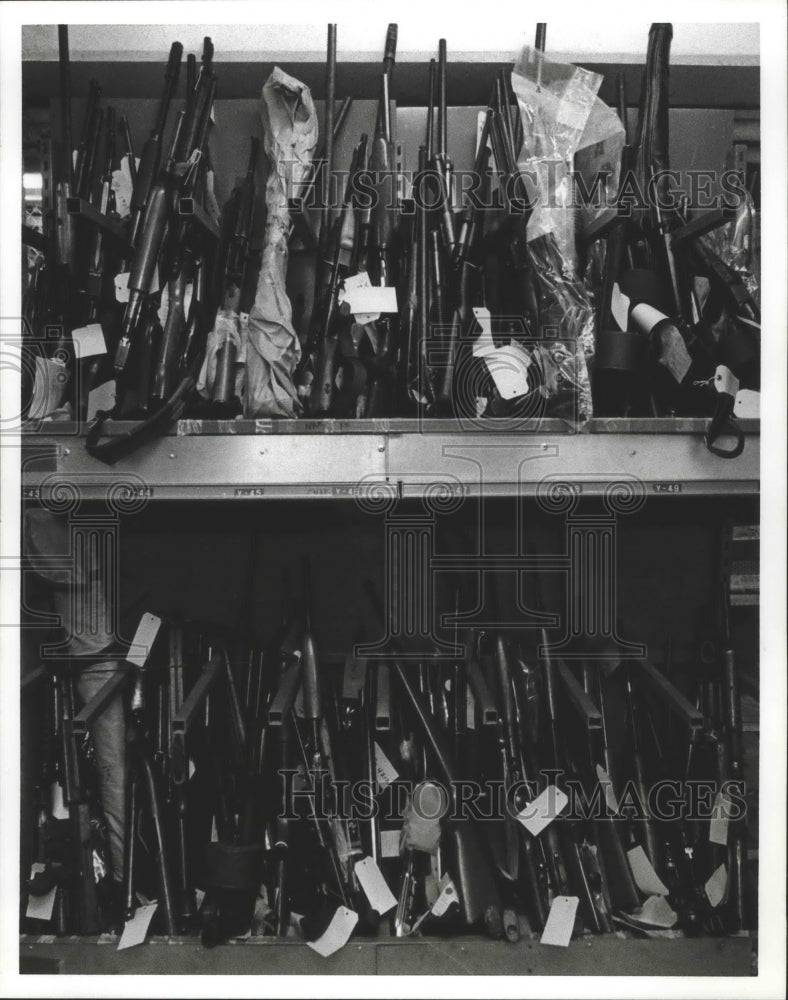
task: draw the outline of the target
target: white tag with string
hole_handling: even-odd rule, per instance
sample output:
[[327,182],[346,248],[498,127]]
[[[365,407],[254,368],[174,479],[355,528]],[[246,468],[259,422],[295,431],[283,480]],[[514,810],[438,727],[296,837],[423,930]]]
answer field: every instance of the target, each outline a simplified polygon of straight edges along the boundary
[[[51,889],[45,894],[40,896],[36,896],[29,892],[28,897],[28,903],[25,916],[29,918],[49,921],[52,919],[57,891],[57,885],[53,885]],[[45,871],[46,867],[43,863],[36,862],[32,864],[31,871],[31,879],[37,874]]]
[[707,881],[705,885],[705,891],[711,906],[716,907],[721,903],[724,898],[727,886],[727,873],[726,866],[723,862],[714,872]]
[[343,947],[349,939],[358,921],[358,914],[341,905],[336,911],[327,929],[319,939],[313,942],[307,942],[308,947],[323,957],[328,957]]
[[598,781],[603,790],[605,800],[608,810],[614,814],[618,814],[618,804],[615,797],[612,781],[606,771],[601,765],[596,765],[596,772]]
[[382,830],[380,834],[381,846],[381,854],[383,859],[398,858],[400,853],[399,847],[401,834],[401,830]]
[[141,618],[129,650],[126,656],[126,661],[141,668],[145,665],[161,625],[161,619],[154,615],[146,612]]
[[115,290],[115,298],[118,303],[125,303],[129,301],[129,289],[128,284],[130,276],[130,272],[124,272],[115,276],[114,280]]
[[482,307],[474,307],[472,310],[476,321],[481,328],[481,332],[474,342],[472,350],[473,356],[483,358],[495,351],[495,344],[492,336],[491,323],[491,315],[489,309]]
[[727,846],[728,838],[729,809],[730,805],[729,800],[722,792],[718,792],[715,800],[709,827],[709,842],[715,844],[722,846]]
[[530,803],[517,815],[516,819],[534,836],[538,836],[562,811],[568,803],[568,797],[562,790],[555,786],[548,786]]
[[439,883],[439,894],[430,911],[435,916],[440,916],[444,914],[452,904],[458,902],[458,894],[455,886],[448,873],[443,875]]
[[354,871],[371,907],[381,915],[386,913],[397,905],[397,900],[392,893],[375,861],[370,857],[365,857],[354,864]]
[[374,742],[375,766],[377,780],[381,791],[398,778],[399,775],[395,768],[377,742]]
[[138,907],[131,918],[127,919],[116,950],[123,950],[143,943],[147,935],[149,926],[158,906],[157,901],[153,901],[148,904]]
[[716,368],[713,385],[717,392],[721,393],[725,393],[735,398],[739,390],[740,382],[725,365],[720,365]]
[[654,869],[643,848],[639,845],[627,852],[628,859],[634,880],[637,886],[645,895],[667,895],[668,891]]
[[72,331],[72,338],[74,342],[75,355],[78,359],[106,354],[106,346],[103,331],[100,323],[92,323]]
[[580,899],[575,896],[556,896],[552,902],[546,923],[540,940],[541,944],[563,947],[568,947],[574,928],[576,913]]

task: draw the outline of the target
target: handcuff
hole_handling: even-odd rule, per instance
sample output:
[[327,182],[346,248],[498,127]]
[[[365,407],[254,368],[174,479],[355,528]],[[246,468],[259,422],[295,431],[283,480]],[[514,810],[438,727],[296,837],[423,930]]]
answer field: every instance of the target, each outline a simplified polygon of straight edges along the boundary
[[[704,444],[709,452],[721,458],[732,459],[742,454],[746,439],[735,417],[734,410],[736,396],[739,390],[739,381],[725,365],[719,365],[710,379],[698,380],[693,383],[696,387],[713,387],[718,394],[715,408],[707,431],[703,438]],[[736,439],[733,448],[725,449],[715,444],[718,438],[724,435],[731,435]]]

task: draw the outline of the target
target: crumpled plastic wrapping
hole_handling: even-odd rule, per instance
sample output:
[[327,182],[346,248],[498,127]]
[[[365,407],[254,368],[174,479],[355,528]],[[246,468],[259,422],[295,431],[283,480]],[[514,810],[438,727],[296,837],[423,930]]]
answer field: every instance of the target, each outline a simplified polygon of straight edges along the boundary
[[248,318],[241,316],[229,309],[220,309],[216,317],[213,329],[207,337],[205,356],[197,384],[197,391],[206,398],[210,398],[211,389],[215,382],[218,353],[228,338],[236,347],[235,397],[242,398],[245,391],[246,373],[245,363],[247,356],[248,334]]
[[592,362],[595,345],[595,320],[592,300],[586,287],[577,277],[552,236],[548,234],[528,242],[528,249],[540,310],[539,343],[533,351],[534,360],[538,363],[541,376],[540,389],[546,401],[546,415],[560,417],[582,424],[592,417],[592,400],[588,364]]
[[759,215],[756,213],[751,195],[748,192],[738,210],[735,218],[702,237],[702,241],[719,256],[721,260],[739,274],[747,290],[760,310],[760,236]]
[[554,62],[545,58],[543,52],[525,47],[512,74],[512,87],[517,99],[523,126],[524,141],[518,157],[518,168],[530,177],[535,201],[528,223],[528,240],[552,233],[565,257],[576,267],[575,222],[577,200],[572,175],[574,154],[581,146],[583,134],[593,109],[603,76],[568,64]]
[[[539,307],[538,346],[532,353],[540,373],[540,390],[546,401],[546,415],[562,417],[582,424],[593,416],[588,366],[594,355],[594,312],[592,299],[585,285],[579,280],[576,231],[581,215],[584,226],[597,217],[614,198],[618,187],[624,130],[614,114],[596,97],[603,76],[571,65],[548,60],[541,51],[525,47],[512,74],[512,87],[518,101],[524,139],[518,158],[518,169],[530,179],[534,204],[526,228],[526,251]],[[603,178],[594,200],[588,205],[575,184],[576,154],[583,148],[590,149],[579,172],[586,192],[593,191],[597,175]]]
[[309,88],[276,66],[263,87],[260,109],[263,132],[263,144],[269,163],[269,173],[266,188],[267,217],[261,266],[255,301],[249,316],[244,410],[247,417],[297,417],[302,410],[293,381],[293,375],[300,356],[300,344],[292,322],[292,307],[285,288],[291,220],[288,208],[288,197],[297,195],[307,172],[318,140],[317,116]]

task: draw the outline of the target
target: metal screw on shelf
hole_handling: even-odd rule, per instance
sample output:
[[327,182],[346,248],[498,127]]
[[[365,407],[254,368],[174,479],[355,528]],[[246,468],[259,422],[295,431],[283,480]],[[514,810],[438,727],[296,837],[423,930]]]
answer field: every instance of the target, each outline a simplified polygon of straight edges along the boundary
[[63,451],[63,455],[66,456],[70,455],[71,451],[69,448],[64,448]]
[[170,460],[171,459],[175,459],[176,457],[175,453],[173,452],[172,451],[169,455]]
[[386,448],[385,444],[380,444],[378,447],[378,452],[385,452]]

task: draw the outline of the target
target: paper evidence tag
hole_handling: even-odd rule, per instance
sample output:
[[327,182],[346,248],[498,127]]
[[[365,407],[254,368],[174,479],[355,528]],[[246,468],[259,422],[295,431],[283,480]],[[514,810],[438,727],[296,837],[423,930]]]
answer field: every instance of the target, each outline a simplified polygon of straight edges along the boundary
[[121,219],[127,218],[131,212],[131,201],[133,194],[133,186],[129,166],[128,157],[124,156],[120,162],[120,168],[112,172],[111,188],[115,195],[115,207],[118,214]]
[[[52,919],[57,891],[57,885],[54,885],[46,894],[38,896],[28,893],[28,903],[25,915],[29,918],[47,921]],[[46,867],[43,863],[32,863],[30,875],[31,879],[37,874],[45,871]]]
[[55,781],[51,787],[51,812],[54,819],[60,820],[69,819],[70,814],[68,809],[64,802],[63,789],[59,782]]
[[93,356],[106,354],[106,346],[102,328],[99,323],[93,323],[86,326],[72,331],[72,337],[74,344],[76,358],[85,358]]
[[635,883],[640,890],[647,895],[667,895],[668,891],[655,871],[648,857],[642,847],[638,845],[627,852],[631,870]]
[[596,765],[596,772],[598,781],[603,790],[607,807],[610,812],[618,814],[618,804],[616,800],[611,779],[605,770],[601,765]]
[[469,730],[475,730],[475,700],[469,686],[466,691],[466,725]]
[[351,311],[354,315],[378,313],[398,313],[396,286],[371,286],[358,287],[349,291],[345,289],[345,299],[348,303]]
[[715,871],[706,882],[705,887],[706,894],[712,907],[716,907],[724,898],[727,886],[727,871],[726,866],[723,862]]
[[629,318],[630,298],[621,292],[619,285],[616,281],[613,285],[610,310],[613,318],[618,326],[622,331],[626,331],[628,327]]
[[490,311],[484,307],[473,307],[473,313],[476,321],[481,328],[481,332],[473,343],[472,352],[473,356],[483,358],[487,355],[495,351],[495,344],[492,336]]
[[730,804],[727,798],[722,792],[718,792],[715,801],[710,821],[709,836],[710,843],[716,844],[722,846],[727,846],[728,838],[728,828],[730,808]]
[[128,285],[130,276],[130,272],[123,272],[116,275],[114,279],[115,293],[115,298],[118,303],[125,303],[129,301],[129,289]]
[[380,832],[381,848],[381,854],[383,859],[392,858],[398,858],[400,852],[399,847],[401,834],[401,830],[384,830]]
[[507,345],[503,345],[485,354],[484,359],[489,372],[503,400],[510,400],[527,394],[529,390],[528,379],[528,368],[531,362],[531,357],[527,350],[517,343],[513,342]]
[[[348,295],[351,295],[361,288],[371,287],[371,280],[367,272],[362,271],[354,275],[349,276],[344,279],[343,287],[340,291],[338,298],[340,304],[345,301]],[[375,321],[380,318],[380,312],[355,313],[355,320],[357,324],[364,326]]]
[[651,895],[644,903],[639,913],[632,915],[632,919],[658,927],[668,929],[674,926],[678,918],[666,900],[663,895]]
[[372,908],[382,915],[397,905],[397,900],[391,892],[381,872],[374,860],[370,857],[366,857],[354,864],[354,871],[363,890]]
[[458,902],[458,894],[455,886],[448,873],[444,874],[439,883],[439,893],[437,898],[431,908],[431,913],[438,917],[444,914],[452,904]]
[[123,950],[143,943],[147,935],[149,926],[158,906],[157,901],[152,901],[148,904],[138,907],[131,919],[127,919],[116,950]]
[[734,407],[734,413],[737,418],[742,419],[760,419],[760,392],[747,389],[740,389],[736,395]]
[[129,651],[126,656],[127,662],[142,668],[147,660],[161,624],[161,619],[154,615],[146,612],[141,618]]
[[568,796],[560,789],[555,786],[548,786],[516,816],[517,820],[535,837],[540,833],[558,816],[568,803]]
[[116,381],[112,379],[105,382],[93,389],[89,393],[87,414],[88,420],[92,419],[98,411],[108,411],[114,408],[116,400]]
[[576,913],[580,898],[573,896],[556,896],[553,900],[540,941],[543,944],[564,947],[568,947],[574,927]]
[[716,391],[727,394],[735,398],[739,390],[740,385],[739,381],[733,374],[729,368],[723,365],[718,365],[715,371],[714,384]]
[[316,941],[307,943],[308,947],[323,957],[328,957],[343,947],[349,939],[358,921],[358,914],[341,905],[335,913],[328,927],[322,936]]
[[374,742],[375,764],[377,780],[381,791],[398,778],[400,776],[377,742]]

